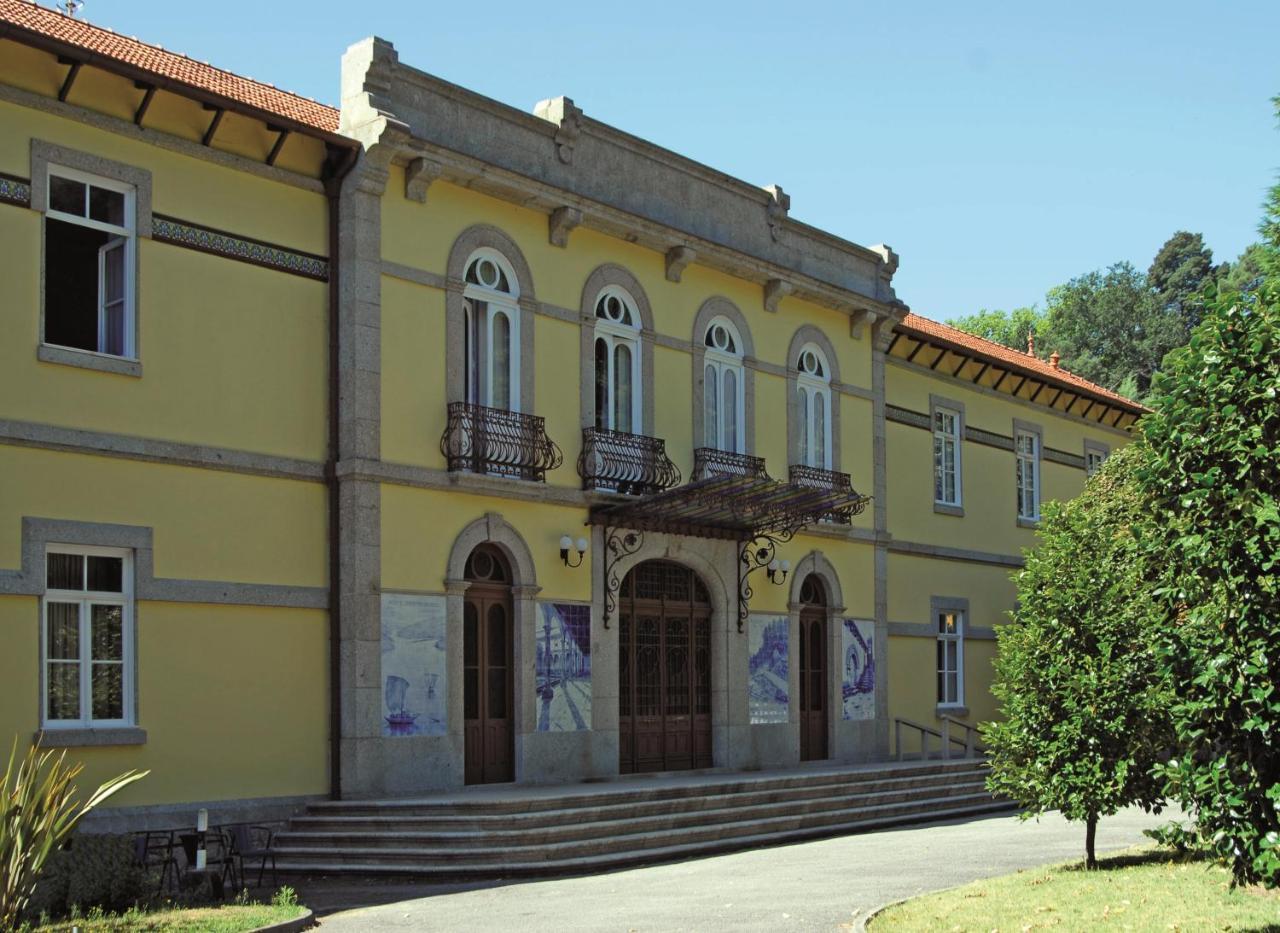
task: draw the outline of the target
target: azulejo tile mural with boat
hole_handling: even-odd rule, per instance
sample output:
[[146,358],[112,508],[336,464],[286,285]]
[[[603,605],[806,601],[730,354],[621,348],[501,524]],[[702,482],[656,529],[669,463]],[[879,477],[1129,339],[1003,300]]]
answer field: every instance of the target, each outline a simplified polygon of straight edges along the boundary
[[445,735],[447,731],[446,684],[446,597],[399,594],[383,594],[381,605],[382,636],[381,641],[381,665],[384,689],[383,736]]

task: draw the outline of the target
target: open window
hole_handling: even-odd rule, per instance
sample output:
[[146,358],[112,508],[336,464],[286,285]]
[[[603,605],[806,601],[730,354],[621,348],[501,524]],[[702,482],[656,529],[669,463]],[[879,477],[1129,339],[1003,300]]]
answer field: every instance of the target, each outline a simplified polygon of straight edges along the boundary
[[128,359],[136,358],[135,309],[136,194],[133,185],[54,165],[49,165],[44,233],[44,343]]

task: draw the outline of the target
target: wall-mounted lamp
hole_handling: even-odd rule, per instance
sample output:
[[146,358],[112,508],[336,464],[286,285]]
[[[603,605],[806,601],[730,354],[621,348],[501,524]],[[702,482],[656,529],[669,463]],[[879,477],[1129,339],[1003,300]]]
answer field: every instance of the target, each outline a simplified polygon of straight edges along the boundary
[[[576,542],[568,535],[563,535],[560,540],[560,556],[563,563],[568,567],[575,568],[581,565],[588,547],[588,541],[584,538],[578,538]],[[576,562],[571,562],[570,553],[576,545],[577,558]]]
[[774,559],[768,564],[767,571],[769,580],[776,585],[782,585],[786,579],[791,567],[790,561]]

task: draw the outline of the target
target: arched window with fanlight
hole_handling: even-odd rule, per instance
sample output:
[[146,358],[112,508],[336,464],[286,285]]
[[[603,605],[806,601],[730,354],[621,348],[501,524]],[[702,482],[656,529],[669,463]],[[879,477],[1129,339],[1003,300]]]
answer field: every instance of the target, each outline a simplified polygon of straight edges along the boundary
[[832,417],[830,368],[824,352],[813,343],[807,343],[801,349],[795,362],[797,402],[800,415],[799,455],[802,465],[827,470],[832,469]]
[[626,290],[616,286],[608,286],[601,292],[595,304],[594,355],[595,428],[630,433],[642,433],[642,403],[640,335],[641,323],[635,300]]
[[509,262],[497,250],[482,248],[472,253],[465,267],[463,299],[465,320],[464,357],[466,401],[502,410],[519,411],[521,406],[519,369],[520,363],[519,311],[518,306],[519,289],[516,276]]
[[703,338],[705,346],[703,400],[704,410],[703,421],[705,446],[733,453],[745,453],[745,422],[743,346],[741,337],[732,323],[725,317],[716,317],[709,323]]

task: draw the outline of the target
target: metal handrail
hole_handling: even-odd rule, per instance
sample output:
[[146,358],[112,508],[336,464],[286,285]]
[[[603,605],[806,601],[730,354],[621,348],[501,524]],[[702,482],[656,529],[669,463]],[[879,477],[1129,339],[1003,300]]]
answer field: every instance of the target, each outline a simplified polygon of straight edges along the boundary
[[[986,751],[976,744],[975,737],[978,733],[976,727],[946,715],[938,716],[943,723],[941,731],[905,718],[895,718],[895,754],[898,761],[904,760],[904,751],[902,741],[902,727],[906,726],[917,731],[920,735],[921,759],[926,760],[930,757],[928,751],[928,737],[932,736],[938,739],[940,757],[944,760],[951,760],[951,744],[957,744],[965,749],[964,758],[969,759],[977,757],[977,752]],[[966,729],[966,739],[951,735],[950,726],[953,723]]]
[[[789,480],[792,485],[848,493],[852,493],[851,477],[848,473],[838,472],[800,464],[792,464],[789,468]],[[853,515],[862,512],[864,506],[850,507],[833,511],[822,516],[822,520],[840,524],[850,524]]]
[[693,480],[701,480],[713,476],[728,475],[768,480],[770,478],[767,472],[764,458],[707,447],[701,447],[694,450],[694,467]]
[[635,495],[654,493],[679,485],[682,474],[666,454],[664,439],[599,428],[583,428],[583,443],[577,466],[585,489],[600,489]]
[[461,471],[544,481],[546,471],[558,468],[563,462],[562,450],[547,436],[543,417],[463,402],[453,402],[448,404],[448,421],[440,442],[440,448],[450,471]]

